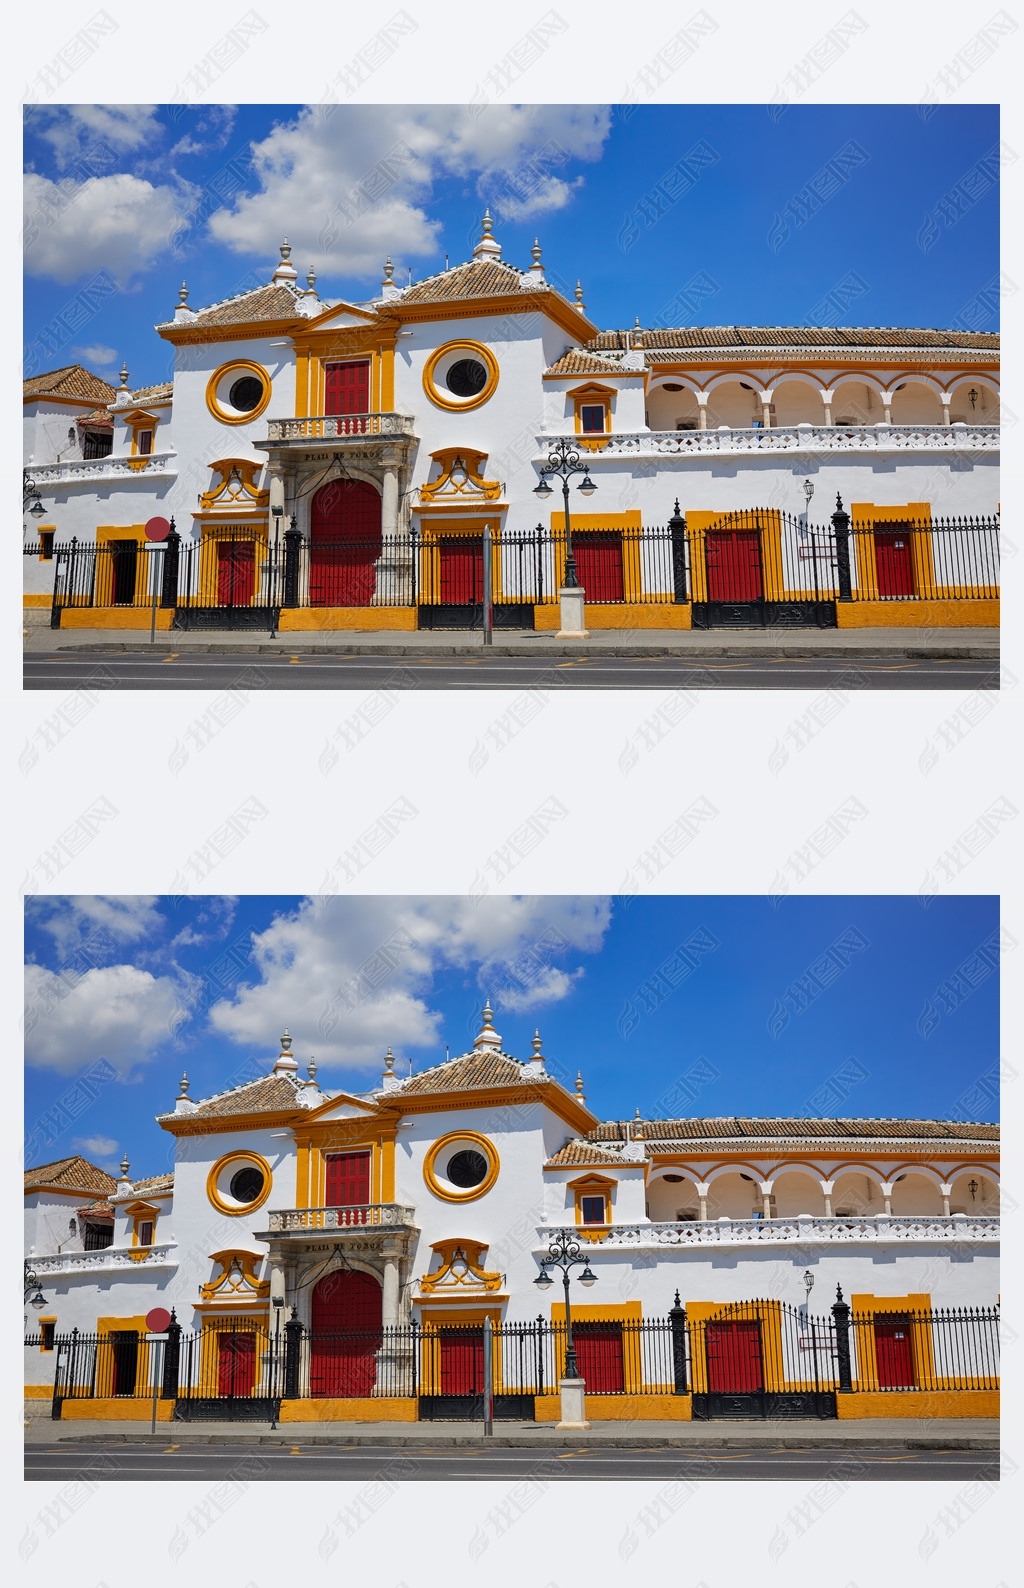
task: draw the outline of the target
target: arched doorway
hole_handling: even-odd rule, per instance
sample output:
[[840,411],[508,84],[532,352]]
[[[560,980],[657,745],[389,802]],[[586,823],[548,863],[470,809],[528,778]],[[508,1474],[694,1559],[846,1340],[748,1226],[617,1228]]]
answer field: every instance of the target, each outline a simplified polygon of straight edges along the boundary
[[312,1299],[310,1379],[310,1395],[316,1397],[359,1397],[371,1395],[376,1379],[376,1360],[383,1338],[381,1286],[374,1277],[361,1271],[339,1270],[324,1277],[314,1288]]
[[367,481],[344,479],[330,482],[314,495],[311,506],[310,601],[311,606],[354,606],[371,604],[376,588],[376,564],[382,552],[381,495]]

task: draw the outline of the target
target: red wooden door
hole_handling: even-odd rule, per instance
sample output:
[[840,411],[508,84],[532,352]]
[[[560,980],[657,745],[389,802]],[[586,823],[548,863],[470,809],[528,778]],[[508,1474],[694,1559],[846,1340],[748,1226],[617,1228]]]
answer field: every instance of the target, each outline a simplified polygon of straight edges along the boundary
[[623,597],[622,537],[614,532],[575,532],[572,539],[578,578],[588,601],[621,602]]
[[707,1322],[705,1334],[708,1372],[708,1388],[710,1392],[747,1393],[763,1389],[760,1325],[757,1320]]
[[329,1155],[326,1160],[326,1206],[354,1210],[344,1221],[363,1223],[366,1219],[365,1207],[370,1201],[370,1152]]
[[255,1388],[256,1336],[252,1331],[239,1332],[221,1332],[218,1337],[218,1394],[222,1396],[250,1396]]
[[881,599],[914,596],[914,587],[911,541],[909,529],[885,530],[875,529],[874,536],[877,583],[879,596]]
[[217,592],[218,604],[224,606],[247,606],[251,603],[255,585],[255,547],[253,541],[218,541]]
[[874,1329],[878,1383],[880,1388],[911,1388],[915,1387],[912,1334],[909,1320],[894,1316],[875,1318]]
[[324,1277],[314,1289],[312,1300],[310,1367],[310,1392],[312,1396],[363,1397],[371,1394],[376,1381],[376,1355],[383,1337],[381,1287],[372,1276],[357,1270],[340,1270]]
[[483,604],[483,537],[445,536],[438,540],[440,575],[440,602],[444,605]]
[[376,587],[376,564],[382,553],[381,496],[367,481],[339,480],[324,487],[313,497],[311,521],[310,570],[310,605],[347,606],[367,605],[372,601]]
[[481,1394],[484,1386],[484,1338],[482,1327],[467,1327],[459,1329],[443,1329],[439,1335],[440,1357],[440,1394],[463,1396]]
[[[328,365],[325,372],[325,414],[330,415],[366,415],[369,411],[369,362],[349,361],[343,363]],[[360,433],[366,430],[365,421],[357,421],[338,428],[345,433]]]
[[580,1376],[585,1380],[587,1390],[594,1392],[621,1392],[624,1386],[623,1347],[621,1326],[614,1323],[584,1323],[573,1325],[573,1335]]
[[760,533],[755,531],[708,532],[705,539],[705,551],[709,600],[733,603],[760,600],[763,594],[760,541]]

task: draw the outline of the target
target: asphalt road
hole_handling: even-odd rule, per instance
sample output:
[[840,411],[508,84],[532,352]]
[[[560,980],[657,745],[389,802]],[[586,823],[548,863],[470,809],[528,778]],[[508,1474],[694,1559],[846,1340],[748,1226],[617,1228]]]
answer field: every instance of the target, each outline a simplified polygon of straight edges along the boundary
[[26,1452],[26,1478],[64,1482],[85,1477],[92,1481],[146,1481],[232,1479],[238,1482],[296,1480],[410,1481],[435,1480],[647,1480],[887,1480],[992,1481],[1000,1477],[997,1451],[900,1450],[837,1446],[826,1450],[767,1449],[763,1445],[701,1453],[677,1448],[581,1447],[577,1449],[496,1448],[314,1447],[247,1444],[208,1446],[191,1442],[175,1443],[171,1435],[165,1447],[116,1443],[73,1447],[66,1443],[32,1446]]
[[113,689],[359,689],[649,689],[974,689],[999,688],[998,662],[986,659],[918,659],[863,655],[844,658],[715,658],[705,661],[653,656],[557,658],[483,656],[442,658],[347,655],[305,655],[283,649],[280,656],[172,653],[70,654],[66,651],[31,654],[25,658],[24,686],[28,690]]

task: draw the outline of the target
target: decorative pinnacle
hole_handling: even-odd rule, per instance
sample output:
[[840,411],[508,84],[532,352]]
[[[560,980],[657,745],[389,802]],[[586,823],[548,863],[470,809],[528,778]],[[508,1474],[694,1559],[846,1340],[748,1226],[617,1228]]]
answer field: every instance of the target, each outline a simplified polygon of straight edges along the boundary
[[127,1179],[130,1165],[126,1153],[121,1162],[121,1177]]
[[639,1107],[637,1106],[635,1110],[635,1121],[640,1122],[641,1118]]
[[389,282],[393,279],[394,273],[394,266],[390,254],[386,258],[383,272],[385,280]]
[[280,255],[283,260],[288,260],[292,250],[287,238],[285,237],[280,247]]
[[190,1084],[187,1076],[187,1072],[183,1072],[180,1083],[180,1094],[183,1098],[187,1096]]
[[490,215],[489,208],[487,208],[482,222],[482,233],[486,236],[491,234],[493,230],[493,224]]
[[395,1061],[391,1046],[389,1043],[385,1057],[385,1071],[388,1073],[394,1073],[394,1065]]
[[583,291],[580,278],[578,279],[574,293],[574,295],[576,302],[582,304],[583,300]]
[[287,1029],[286,1027],[280,1040],[281,1044],[282,1050],[286,1052],[290,1050],[292,1044],[292,1040]]
[[541,1056],[542,1040],[539,1034],[539,1028],[535,1028],[534,1036],[531,1042],[531,1046],[535,1055],[539,1058]]
[[681,1305],[680,1300],[680,1294],[678,1288],[675,1292],[674,1305],[678,1307]]
[[184,278],[181,287],[179,290],[179,300],[182,305],[186,305],[189,294]]
[[316,1074],[318,1068],[314,1056],[311,1054],[307,1068],[307,1073],[311,1082],[315,1081]]
[[639,331],[641,328],[639,318],[638,316],[635,316],[634,329]]
[[540,264],[542,251],[539,243],[539,239],[535,238],[534,244],[531,250],[531,258],[535,266]]
[[128,371],[126,363],[125,361],[120,372],[121,388],[123,389],[127,388],[128,382]]
[[583,1083],[581,1071],[578,1071],[575,1086],[576,1095],[583,1096]]
[[482,1017],[485,1027],[489,1027],[493,1025],[493,1013],[488,998],[482,1011]]
[[306,277],[308,290],[313,292],[317,278],[315,270],[311,265]]

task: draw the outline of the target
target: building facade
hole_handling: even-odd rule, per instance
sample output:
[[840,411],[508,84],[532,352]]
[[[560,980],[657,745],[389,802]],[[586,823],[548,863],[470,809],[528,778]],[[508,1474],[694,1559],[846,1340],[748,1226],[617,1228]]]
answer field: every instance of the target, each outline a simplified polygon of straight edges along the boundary
[[[953,330],[730,326],[601,331],[588,317],[579,285],[571,299],[547,280],[538,245],[526,269],[504,261],[488,216],[470,261],[401,287],[388,260],[377,297],[356,303],[320,297],[312,270],[302,287],[286,242],[271,280],[207,308],[190,308],[186,287],[172,317],[155,326],[174,362],[166,385],[114,388],[76,365],[25,382],[28,521],[26,610],[42,614],[52,601],[54,543],[111,549],[108,572],[93,565],[82,616],[65,610],[64,622],[96,623],[104,608],[123,626],[161,578],[143,528],[151,518],[173,519],[184,549],[198,549],[176,587],[208,612],[269,600],[294,612],[282,627],[409,627],[478,602],[485,529],[497,544],[494,598],[541,628],[559,626],[552,604],[565,573],[561,493],[542,505],[533,494],[555,441],[579,447],[596,491],[589,501],[571,491],[576,563],[597,623],[619,624],[653,601],[664,625],[689,626],[689,604],[736,597],[796,601],[835,583],[835,547],[814,537],[840,496],[855,522],[881,538],[853,560],[852,583],[865,602],[901,596],[934,599],[996,585],[991,548],[898,539],[910,527],[953,519],[992,520],[998,509],[999,337]],[[693,535],[750,533],[733,515],[760,512],[756,576],[734,574],[732,556]],[[266,596],[275,544],[293,520],[303,554]],[[685,558],[640,537],[677,515],[690,533]],[[756,550],[730,537],[745,566]],[[533,557],[524,549],[539,531],[546,538]]]

